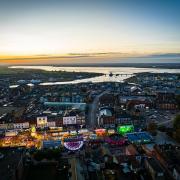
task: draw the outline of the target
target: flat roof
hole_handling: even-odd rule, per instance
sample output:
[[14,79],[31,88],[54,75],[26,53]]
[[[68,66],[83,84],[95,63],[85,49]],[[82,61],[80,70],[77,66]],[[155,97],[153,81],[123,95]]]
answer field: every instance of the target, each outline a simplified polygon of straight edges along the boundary
[[71,105],[86,105],[86,103],[80,103],[66,102],[45,102],[44,105],[54,105],[61,106],[68,105],[66,106]]
[[127,136],[129,141],[133,142],[142,141],[152,141],[152,137],[149,133],[145,132],[135,132],[133,133],[127,133],[126,136]]

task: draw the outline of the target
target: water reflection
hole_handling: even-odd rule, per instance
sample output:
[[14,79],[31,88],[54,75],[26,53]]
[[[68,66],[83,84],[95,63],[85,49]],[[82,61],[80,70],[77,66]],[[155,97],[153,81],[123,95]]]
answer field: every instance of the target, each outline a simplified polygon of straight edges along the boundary
[[[128,78],[136,73],[144,72],[161,73],[179,73],[179,69],[169,69],[161,68],[163,69],[157,68],[144,68],[124,67],[63,67],[45,66],[12,66],[9,68],[13,68],[32,69],[37,69],[49,71],[58,71],[77,72],[85,72],[96,73],[100,73],[104,74],[104,75],[96,77],[84,79],[80,79],[72,81],[60,82],[46,82],[39,84],[42,85],[57,85],[70,84],[74,84],[90,82],[96,83],[97,82],[122,82],[123,80]],[[114,76],[109,76],[110,73],[114,74],[112,75]]]
[[114,74],[130,74],[142,72],[147,72],[162,73],[166,72],[171,73],[179,73],[179,69],[174,69],[156,68],[144,68],[126,67],[63,67],[57,66],[59,67],[49,66],[12,66],[9,68],[14,68],[31,69],[39,69],[49,71],[59,71],[76,72],[84,72],[99,73],[108,74],[112,72]]

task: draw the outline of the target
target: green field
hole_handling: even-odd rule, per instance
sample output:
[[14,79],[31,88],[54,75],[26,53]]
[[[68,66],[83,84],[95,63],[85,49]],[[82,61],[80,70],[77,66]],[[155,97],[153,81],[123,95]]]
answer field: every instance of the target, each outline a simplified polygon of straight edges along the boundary
[[36,69],[13,69],[9,68],[6,66],[0,66],[0,78],[3,79],[8,78],[13,81],[19,80],[22,79],[28,80],[33,79],[39,79],[43,81],[46,80],[47,82],[48,78],[53,78],[57,80],[64,81],[69,81],[77,79],[89,78],[102,75],[101,73],[95,73],[79,72],[75,72],[57,71],[48,71]]

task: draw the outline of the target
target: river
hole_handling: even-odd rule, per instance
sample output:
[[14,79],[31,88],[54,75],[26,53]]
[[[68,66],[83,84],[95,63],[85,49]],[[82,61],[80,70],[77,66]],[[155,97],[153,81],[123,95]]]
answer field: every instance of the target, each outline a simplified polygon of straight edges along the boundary
[[[179,69],[158,68],[146,68],[126,67],[69,67],[51,66],[12,66],[8,68],[13,68],[18,69],[16,68],[29,69],[38,69],[48,71],[58,71],[77,72],[83,72],[96,73],[100,73],[104,74],[104,75],[91,78],[75,80],[74,81],[58,82],[44,82],[39,85],[53,85],[70,84],[74,84],[90,82],[96,83],[97,82],[122,82],[123,80],[128,78],[132,76],[136,73],[146,72],[157,73],[178,73],[180,72]],[[112,75],[114,76],[109,76],[110,73],[114,74]]]

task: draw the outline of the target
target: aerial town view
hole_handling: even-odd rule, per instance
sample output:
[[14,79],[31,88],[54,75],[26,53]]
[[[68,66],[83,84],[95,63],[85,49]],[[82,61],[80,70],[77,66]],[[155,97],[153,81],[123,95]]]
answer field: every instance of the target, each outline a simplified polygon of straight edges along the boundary
[[180,32],[180,1],[176,0],[99,0],[95,1],[75,0],[0,0],[0,134],[0,180],[180,180]]

